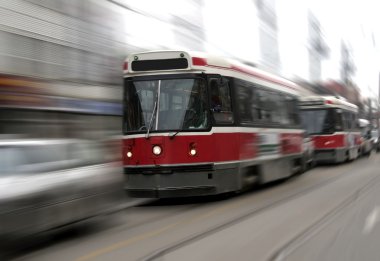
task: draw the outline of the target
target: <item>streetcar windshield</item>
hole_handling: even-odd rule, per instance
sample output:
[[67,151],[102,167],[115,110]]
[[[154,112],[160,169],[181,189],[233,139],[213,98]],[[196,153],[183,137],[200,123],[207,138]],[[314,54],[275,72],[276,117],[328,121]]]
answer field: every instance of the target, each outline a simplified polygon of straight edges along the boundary
[[207,102],[206,83],[204,79],[200,78],[192,78],[190,79],[171,79],[134,81],[132,80],[126,80],[125,99],[124,113],[125,117],[124,128],[125,132],[134,132],[138,131],[143,132],[151,131],[186,130],[196,130],[208,128],[209,120]]
[[302,110],[301,113],[302,124],[304,128],[308,134],[331,134],[337,130],[336,125],[337,120],[336,118],[336,114],[334,109],[310,109],[308,110]]

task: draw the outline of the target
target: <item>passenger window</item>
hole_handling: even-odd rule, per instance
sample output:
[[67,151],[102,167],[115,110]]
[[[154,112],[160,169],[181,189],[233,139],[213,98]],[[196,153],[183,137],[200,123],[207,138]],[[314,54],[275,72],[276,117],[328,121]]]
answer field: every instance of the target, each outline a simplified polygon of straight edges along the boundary
[[244,123],[253,123],[254,119],[258,117],[256,115],[255,113],[257,105],[255,104],[254,99],[254,90],[252,87],[246,86],[242,83],[237,82],[237,93],[238,107],[241,121]]
[[272,103],[270,99],[269,98],[269,92],[265,90],[257,89],[257,103],[259,108],[258,115],[259,120],[266,122],[272,122],[272,109],[270,108],[274,107],[270,104]]
[[285,95],[286,110],[289,118],[289,121],[290,125],[295,126],[299,125],[300,123],[299,112],[298,105],[298,101],[296,98],[289,95]]
[[299,125],[298,106],[297,108],[298,103],[296,98],[290,95],[281,92],[277,92],[264,87],[240,80],[235,80],[236,88],[237,106],[241,122],[246,123],[274,126],[286,126],[284,127]]
[[344,115],[341,109],[337,109],[336,112],[336,127],[335,125],[336,131],[342,131],[344,127],[343,126],[343,117]]
[[223,79],[218,79],[214,78],[209,81],[211,100],[211,109],[215,122],[221,124],[230,124],[234,122],[232,110],[231,105],[231,98],[229,85],[227,80],[222,78]]

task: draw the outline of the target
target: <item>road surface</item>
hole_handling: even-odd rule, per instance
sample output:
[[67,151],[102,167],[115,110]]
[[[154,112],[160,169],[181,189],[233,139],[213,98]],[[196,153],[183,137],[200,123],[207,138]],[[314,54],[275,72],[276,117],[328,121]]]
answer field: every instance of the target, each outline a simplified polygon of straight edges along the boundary
[[128,208],[97,220],[70,228],[50,236],[34,247],[18,252],[14,260],[52,260],[57,261],[66,260],[79,261],[92,260],[273,260],[379,260],[380,252],[378,245],[380,241],[380,155],[373,154],[368,158],[362,158],[356,161],[339,165],[320,166],[302,175],[277,183],[260,187],[240,195],[195,199],[156,200],[137,206]]

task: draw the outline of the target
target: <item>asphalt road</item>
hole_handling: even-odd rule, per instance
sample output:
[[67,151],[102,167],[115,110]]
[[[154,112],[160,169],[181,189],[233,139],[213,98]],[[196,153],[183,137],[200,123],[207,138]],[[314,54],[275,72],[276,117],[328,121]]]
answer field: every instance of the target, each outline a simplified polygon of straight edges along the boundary
[[301,176],[297,176],[282,182],[260,187],[240,195],[194,199],[158,200],[120,211],[114,214],[68,228],[49,236],[33,247],[19,252],[15,260],[73,260],[77,261],[94,260],[320,260],[380,260],[380,248],[378,244],[380,237],[380,155],[372,154],[371,158],[363,158],[351,163],[318,167]]

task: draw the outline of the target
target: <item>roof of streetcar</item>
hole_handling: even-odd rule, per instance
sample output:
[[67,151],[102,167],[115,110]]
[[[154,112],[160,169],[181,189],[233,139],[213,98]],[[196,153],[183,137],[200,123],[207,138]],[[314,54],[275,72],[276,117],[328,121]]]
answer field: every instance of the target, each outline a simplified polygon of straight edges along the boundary
[[[219,73],[224,75],[233,76],[235,75],[242,79],[246,78],[251,81],[253,77],[258,83],[263,82],[283,87],[287,91],[298,94],[301,87],[293,82],[268,72],[232,59],[206,53],[202,52],[165,50],[166,51],[154,51],[135,53],[128,56],[125,62],[124,69],[125,77],[145,75],[170,74],[173,73],[196,72],[213,73]],[[188,67],[180,69],[158,70],[134,71],[132,68],[131,63],[135,61],[161,60],[170,59],[181,58],[179,57],[188,59]]]

